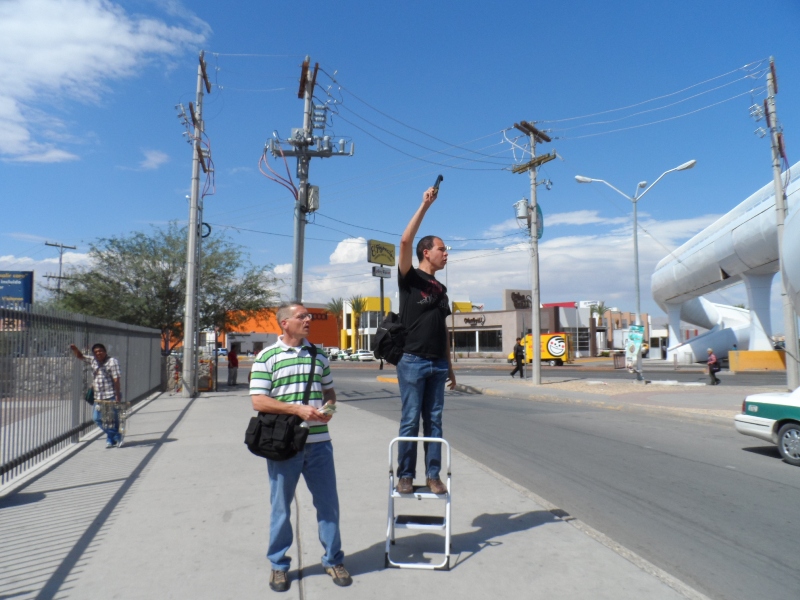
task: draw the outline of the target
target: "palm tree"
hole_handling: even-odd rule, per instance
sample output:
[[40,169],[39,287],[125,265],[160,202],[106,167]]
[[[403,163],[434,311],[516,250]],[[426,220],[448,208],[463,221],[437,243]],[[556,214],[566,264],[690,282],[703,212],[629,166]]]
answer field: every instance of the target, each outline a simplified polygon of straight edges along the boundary
[[598,320],[597,324],[602,326],[604,315],[607,309],[604,301],[600,301],[595,305],[591,307],[590,311],[590,315],[598,315]]
[[358,324],[360,315],[365,311],[366,305],[366,301],[361,295],[352,295],[349,300],[352,312],[352,318],[351,322],[352,330],[352,347],[354,352],[358,350]]
[[344,301],[342,297],[333,298],[326,304],[326,309],[335,316],[336,321],[337,325],[337,336],[342,329],[343,312],[344,308]]

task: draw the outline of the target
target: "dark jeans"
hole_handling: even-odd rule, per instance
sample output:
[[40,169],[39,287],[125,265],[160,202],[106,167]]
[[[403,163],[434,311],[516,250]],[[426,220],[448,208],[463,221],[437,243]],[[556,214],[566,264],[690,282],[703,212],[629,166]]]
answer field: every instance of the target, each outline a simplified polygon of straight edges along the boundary
[[[399,437],[418,437],[420,417],[423,422],[423,437],[442,437],[442,419],[445,384],[450,366],[446,359],[428,359],[405,353],[396,367],[402,403],[401,421],[399,433]],[[410,477],[414,479],[417,459],[417,442],[400,442],[398,446],[398,477]],[[426,477],[438,478],[441,467],[441,443],[432,443],[424,442]]]
[[720,383],[720,381],[716,376],[716,371],[709,365],[708,371],[709,373],[709,381],[711,385],[716,385]]
[[516,365],[514,369],[511,373],[512,378],[518,371],[520,374],[520,378],[524,378],[524,364],[522,358],[516,358],[515,361]]

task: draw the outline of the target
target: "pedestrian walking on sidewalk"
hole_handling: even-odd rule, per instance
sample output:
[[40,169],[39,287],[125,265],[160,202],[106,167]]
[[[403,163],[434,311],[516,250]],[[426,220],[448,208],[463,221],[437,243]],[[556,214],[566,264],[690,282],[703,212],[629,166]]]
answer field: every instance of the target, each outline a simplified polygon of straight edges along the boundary
[[718,385],[720,381],[715,374],[721,370],[718,359],[714,353],[712,347],[707,349],[708,356],[707,365],[709,377],[709,385]]
[[[435,278],[435,273],[446,266],[448,256],[447,249],[441,237],[427,236],[420,239],[416,247],[419,269],[412,266],[413,243],[424,217],[437,198],[438,190],[432,187],[424,192],[422,203],[412,217],[401,238],[398,267],[398,279],[400,299],[399,317],[406,330],[404,353],[397,365],[397,373],[402,403],[401,421],[399,431],[400,437],[418,437],[419,422],[422,417],[424,436],[441,438],[445,383],[449,380],[449,388],[454,390],[456,382],[449,354],[449,334],[446,324],[446,317],[451,314],[446,287]],[[416,467],[417,444],[413,442],[400,442],[398,449],[398,477],[397,492],[412,493]],[[426,484],[433,493],[444,494],[447,490],[440,478],[441,460],[441,443],[424,443],[426,473]]]
[[93,413],[92,418],[99,428],[105,432],[107,439],[106,448],[118,447],[122,445],[123,437],[119,430],[119,409],[112,407],[104,420],[100,402],[122,403],[121,384],[121,372],[118,360],[108,356],[105,346],[100,343],[92,345],[92,357],[84,356],[75,344],[69,346],[75,357],[89,365],[92,371],[92,384],[94,395]]
[[[291,505],[301,474],[311,493],[317,516],[319,537],[324,549],[322,565],[337,586],[348,586],[353,582],[343,563],[339,523],[339,506],[332,444],[328,426],[336,400],[328,359],[322,354],[311,355],[308,349],[311,345],[307,338],[312,317],[301,303],[282,304],[277,311],[277,319],[283,332],[275,344],[264,349],[256,356],[251,370],[250,393],[254,410],[265,413],[298,415],[310,429],[305,447],[293,457],[283,461],[267,460],[271,509],[269,543],[267,554],[272,570],[269,584],[272,591],[283,592],[290,588],[288,574],[291,558],[286,555],[292,543]],[[315,369],[308,404],[302,402],[303,392],[309,377],[309,369]],[[327,405],[330,412],[319,412]]]
[[232,346],[228,353],[227,360],[228,377],[227,384],[229,387],[233,387],[237,386],[237,379],[239,363],[237,352],[235,346]]
[[520,378],[524,378],[524,349],[521,343],[521,338],[517,337],[513,351],[515,363],[515,367],[510,374],[513,379],[515,373],[520,372]]

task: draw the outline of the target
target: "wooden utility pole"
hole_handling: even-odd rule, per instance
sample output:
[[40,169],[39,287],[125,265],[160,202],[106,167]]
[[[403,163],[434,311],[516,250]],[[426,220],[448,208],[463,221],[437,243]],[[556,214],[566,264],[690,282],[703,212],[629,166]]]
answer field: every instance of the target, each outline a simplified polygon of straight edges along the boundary
[[[59,248],[59,271],[57,279],[58,280],[57,287],[57,293],[60,298],[61,290],[62,271],[63,261],[63,254],[65,249],[77,249],[73,246],[66,246],[61,243],[55,243],[45,242],[46,247],[47,246],[55,247]],[[52,278],[52,276],[45,276],[49,278]]]

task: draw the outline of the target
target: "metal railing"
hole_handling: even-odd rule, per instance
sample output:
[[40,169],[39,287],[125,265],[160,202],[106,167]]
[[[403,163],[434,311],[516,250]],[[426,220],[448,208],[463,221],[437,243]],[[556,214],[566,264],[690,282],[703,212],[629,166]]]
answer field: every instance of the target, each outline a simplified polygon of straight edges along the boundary
[[162,387],[162,364],[160,331],[26,304],[0,305],[0,485],[5,484],[53,454],[74,443],[93,427],[92,407],[83,400],[91,382],[91,374],[87,364],[75,358],[68,345],[74,344],[87,356],[91,356],[90,347],[97,342],[105,345],[109,355],[119,360],[122,373],[121,382],[123,398],[133,404]]

